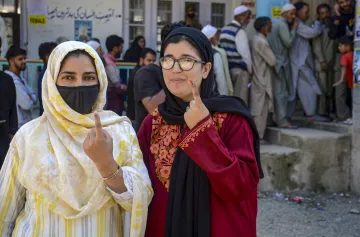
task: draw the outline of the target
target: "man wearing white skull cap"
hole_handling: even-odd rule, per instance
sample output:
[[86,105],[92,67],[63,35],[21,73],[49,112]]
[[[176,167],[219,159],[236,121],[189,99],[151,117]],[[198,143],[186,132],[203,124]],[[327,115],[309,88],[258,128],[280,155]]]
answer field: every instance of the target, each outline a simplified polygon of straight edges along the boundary
[[98,42],[94,40],[91,40],[86,43],[93,48],[99,55],[101,57],[103,57],[103,53],[104,54],[101,46],[99,42],[98,44]]
[[220,46],[226,51],[228,59],[230,71],[231,76],[234,87],[234,95],[240,97],[248,105],[248,97],[249,91],[248,84],[249,84],[252,72],[252,62],[248,38],[246,33],[245,28],[249,23],[251,19],[251,11],[245,6],[239,6],[234,9],[234,20],[229,24],[222,29],[220,37]]
[[296,9],[294,5],[289,3],[287,4],[285,4],[282,8],[281,14],[285,13],[289,11],[295,10]]
[[[282,15],[279,20],[274,20],[272,32],[268,37],[268,41],[271,48],[276,57],[276,62],[275,69],[273,74],[272,83],[274,99],[275,121],[278,127],[285,128],[297,128],[291,124],[287,117],[288,98],[292,91],[291,65],[290,64],[289,51],[291,48],[296,35],[296,31],[298,24],[295,20],[296,11],[294,5],[290,4],[285,4],[282,9]],[[289,29],[289,24],[291,24],[290,32]]]
[[214,55],[214,70],[216,82],[216,88],[217,92],[221,95],[233,95],[233,89],[229,69],[229,67],[225,50],[218,47],[219,36],[218,29],[211,25],[207,25],[201,30],[209,40],[212,46]]

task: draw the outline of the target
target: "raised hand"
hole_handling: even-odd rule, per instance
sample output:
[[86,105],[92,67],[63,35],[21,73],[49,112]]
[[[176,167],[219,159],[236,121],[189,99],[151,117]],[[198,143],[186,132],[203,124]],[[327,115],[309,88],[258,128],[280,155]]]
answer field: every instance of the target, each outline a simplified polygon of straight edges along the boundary
[[335,4],[334,8],[334,12],[336,16],[340,17],[341,15],[340,11],[340,7],[339,4]]
[[187,125],[190,129],[194,128],[198,123],[209,115],[209,111],[203,103],[200,96],[199,88],[197,88],[196,84],[193,82],[189,80],[188,82],[191,89],[192,89],[193,99],[190,103],[188,108],[184,115],[184,119]]
[[291,27],[292,30],[296,31],[299,24],[299,23],[295,18],[294,22]]
[[92,128],[88,134],[83,144],[83,148],[88,157],[98,166],[106,166],[113,160],[113,140],[110,134],[102,128],[102,127],[99,115],[96,112],[94,116],[95,118],[95,128]]

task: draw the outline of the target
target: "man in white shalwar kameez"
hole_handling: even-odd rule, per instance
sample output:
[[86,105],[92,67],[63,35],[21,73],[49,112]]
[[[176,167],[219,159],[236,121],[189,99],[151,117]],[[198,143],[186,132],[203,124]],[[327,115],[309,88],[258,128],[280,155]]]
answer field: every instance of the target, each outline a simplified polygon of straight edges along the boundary
[[[292,91],[291,66],[289,56],[289,51],[292,47],[295,37],[298,24],[295,20],[295,13],[296,13],[294,5],[290,4],[285,4],[282,9],[281,15],[280,19],[273,21],[272,33],[268,37],[269,44],[276,57],[276,65],[272,77],[272,84],[274,97],[275,121],[278,127],[293,129],[297,127],[291,124],[287,117],[288,98]],[[291,26],[289,31],[289,25]]]
[[[216,28],[211,25],[207,25],[202,29],[202,33],[204,33],[209,40],[212,46],[214,55],[214,65],[213,65],[215,76],[216,86],[217,92],[221,95],[229,95],[230,91],[229,92],[228,82],[230,82],[232,88],[232,84],[228,65],[227,58],[228,57],[223,58],[220,51],[224,49],[217,48],[216,45],[218,44],[219,38],[218,32],[217,28]],[[225,50],[224,53],[226,55]]]
[[270,18],[266,17],[260,17],[255,20],[254,27],[257,32],[254,36],[251,42],[251,47],[253,67],[252,85],[250,88],[250,110],[258,130],[261,141],[261,143],[267,143],[263,140],[267,122],[268,114],[273,111],[273,97],[271,77],[273,68],[276,64],[276,58],[270,47],[266,37],[271,31],[272,24]]
[[336,48],[336,44],[335,40],[330,39],[328,35],[329,35],[331,19],[331,7],[327,4],[320,4],[317,9],[318,18],[322,24],[323,29],[321,35],[313,39],[312,44],[314,58],[315,62],[316,76],[319,84],[322,90],[322,95],[318,97],[318,106],[317,110],[319,115],[329,116],[331,111],[330,104],[334,100],[332,99],[333,93],[334,76],[335,72],[334,67]]
[[315,21],[313,28],[304,24],[309,18],[309,13],[310,9],[308,4],[303,2],[298,2],[293,6],[295,6],[297,14],[296,20],[299,24],[291,51],[290,52],[291,65],[292,69],[293,89],[289,97],[288,110],[288,117],[291,117],[296,108],[296,96],[298,96],[302,104],[305,114],[309,120],[324,121],[328,121],[328,118],[322,117],[316,115],[317,103],[317,96],[322,94],[322,93],[315,76],[314,65],[314,61],[312,55],[312,50],[310,44],[310,40],[318,36],[322,33],[322,27],[320,21]]

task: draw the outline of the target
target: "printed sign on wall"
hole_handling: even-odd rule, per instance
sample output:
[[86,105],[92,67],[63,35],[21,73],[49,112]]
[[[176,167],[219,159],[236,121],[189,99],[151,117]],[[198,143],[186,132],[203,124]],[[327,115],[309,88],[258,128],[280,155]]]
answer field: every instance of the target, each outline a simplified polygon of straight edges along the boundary
[[281,7],[273,7],[272,10],[272,15],[271,13],[272,18],[279,18],[281,17],[281,13],[282,9]]
[[[122,32],[123,19],[122,14],[123,0],[90,1],[86,0],[32,0],[28,3],[39,4],[35,7],[28,6],[28,13],[29,17],[28,26],[28,58],[38,58],[38,48],[41,43],[46,42],[55,42],[59,37],[74,40],[85,41],[94,37],[100,40],[104,49],[105,47],[105,41],[108,36],[114,34],[121,36]],[[45,22],[43,17],[34,17],[31,15],[38,16],[46,16]],[[41,14],[45,9],[46,13]]]
[[77,41],[85,42],[89,41],[92,37],[92,21],[79,20],[75,20],[74,23],[75,31],[75,35],[74,39]]
[[46,17],[47,19],[46,15],[30,15],[29,18],[29,23],[32,25],[46,25]]

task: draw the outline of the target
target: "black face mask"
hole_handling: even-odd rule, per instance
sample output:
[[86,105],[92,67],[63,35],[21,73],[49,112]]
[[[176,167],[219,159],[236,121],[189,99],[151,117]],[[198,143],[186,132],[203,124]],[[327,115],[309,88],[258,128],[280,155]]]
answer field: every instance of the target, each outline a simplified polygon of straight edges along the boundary
[[67,105],[75,111],[81,114],[87,114],[91,112],[92,108],[95,103],[99,93],[99,85],[89,86],[72,87],[58,86],[57,84],[57,88],[64,101],[68,104]]

